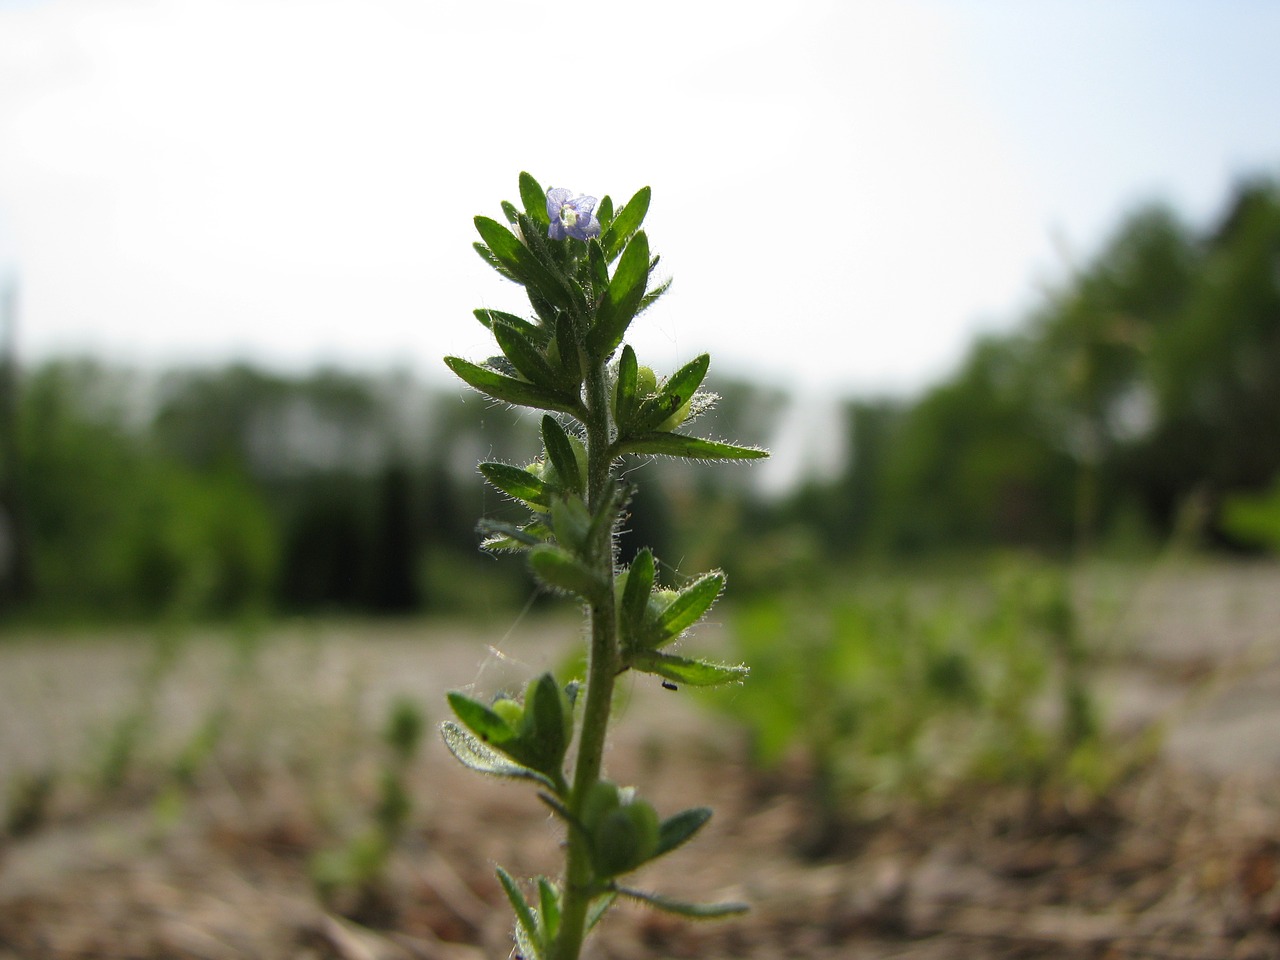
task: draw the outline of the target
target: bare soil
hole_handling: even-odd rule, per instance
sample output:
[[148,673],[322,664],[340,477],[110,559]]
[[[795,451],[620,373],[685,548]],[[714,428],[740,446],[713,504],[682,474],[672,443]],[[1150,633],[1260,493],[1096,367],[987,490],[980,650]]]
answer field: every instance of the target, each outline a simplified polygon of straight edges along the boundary
[[[0,778],[10,830],[0,841],[0,958],[505,958],[511,953],[510,916],[492,871],[500,863],[518,877],[556,871],[558,828],[525,785],[496,783],[460,768],[430,734],[412,773],[416,809],[379,890],[321,903],[309,879],[308,861],[367,823],[382,751],[373,735],[393,698],[410,697],[439,721],[444,690],[464,687],[491,694],[553,664],[577,628],[567,621],[527,618],[491,631],[460,624],[291,624],[238,656],[224,636],[192,637],[165,660],[151,636],[9,637],[0,647]],[[808,772],[797,762],[766,774],[746,766],[741,733],[687,696],[642,680],[631,684],[607,760],[614,779],[639,785],[663,812],[707,803],[717,814],[695,843],[642,871],[635,885],[695,900],[742,899],[752,912],[728,921],[696,924],[630,905],[617,908],[592,942],[590,956],[604,960],[652,958],[1280,958],[1280,566],[1173,567],[1136,582],[1103,572],[1081,587],[1105,601],[1095,629],[1112,656],[1101,686],[1112,722],[1120,730],[1161,729],[1161,749],[1101,800],[1075,792],[972,788],[931,805],[903,803],[852,818],[822,860],[800,854],[808,819]],[[221,734],[183,780],[174,767],[216,716]],[[714,650],[714,628],[698,639]]]

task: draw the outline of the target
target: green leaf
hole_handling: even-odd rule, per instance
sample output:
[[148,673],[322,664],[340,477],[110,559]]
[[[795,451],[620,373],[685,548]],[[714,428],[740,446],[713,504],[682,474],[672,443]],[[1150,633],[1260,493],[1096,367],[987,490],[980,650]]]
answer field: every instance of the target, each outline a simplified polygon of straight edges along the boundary
[[687,842],[701,829],[712,816],[713,811],[705,806],[685,810],[663,821],[660,826],[659,841],[656,857],[666,854]]
[[533,290],[526,288],[529,300],[540,320],[550,328],[562,311],[550,301]]
[[516,328],[532,342],[540,346],[545,346],[550,337],[548,330],[521,317],[510,313],[486,308],[479,308],[473,311],[473,314],[485,328],[492,329],[493,322],[501,322]]
[[[656,286],[649,289],[643,298],[637,312],[638,315],[646,310],[664,294],[668,291],[672,282],[672,278],[668,278],[662,281]],[[654,264],[656,264],[656,257],[653,263],[650,267],[650,274],[652,275]]]
[[578,460],[570,441],[563,428],[555,418],[545,414],[542,421],[542,433],[545,449],[563,488],[580,496],[584,490],[584,479],[579,468]]
[[517,283],[523,283],[523,281],[509,270],[493,253],[486,245],[480,242],[474,242],[473,247],[480,256],[494,269],[505,278]]
[[569,314],[561,313],[554,322],[555,346],[559,355],[561,386],[567,391],[577,395],[583,379],[580,351],[574,329],[573,319]]
[[514,205],[507,201],[502,201],[500,205],[503,211],[505,217],[509,223],[513,225],[517,223],[518,211]]
[[747,447],[674,433],[655,432],[628,437],[617,444],[617,454],[659,455],[701,460],[744,460],[768,458],[768,451],[757,447]]
[[516,915],[517,921],[530,941],[540,949],[543,945],[543,939],[536,919],[517,883],[502,867],[497,867],[496,873],[511,904]]
[[521,739],[531,741],[546,761],[536,764],[537,768],[549,773],[560,766],[568,747],[568,740],[572,732],[572,721],[571,712],[566,711],[567,700],[552,674],[548,672],[543,674],[527,686],[524,717],[527,729],[522,731]]
[[489,217],[477,216],[474,220],[476,228],[493,256],[517,282],[534,289],[552,303],[565,309],[572,309],[572,296],[562,279],[553,273],[506,227]]
[[640,671],[657,675],[676,682],[694,686],[711,686],[743,682],[749,674],[749,669],[744,665],[715,664],[707,661],[693,660],[649,650],[629,651],[629,665]]
[[523,926],[517,923],[513,930],[513,939],[515,943],[514,956],[523,960],[546,960],[547,954],[538,943],[529,937]]
[[552,527],[560,544],[579,555],[585,554],[590,537],[593,520],[581,498],[571,497],[557,497],[553,500],[551,509]]
[[625,336],[628,326],[638,310],[645,293],[649,264],[649,250],[647,238],[643,232],[638,232],[628,244],[609,283],[607,292],[597,308],[595,325],[588,335],[588,349],[595,357],[604,357],[613,351]]
[[609,877],[634,870],[653,856],[658,844],[659,823],[652,806],[644,800],[635,799],[618,806],[604,815],[594,827],[592,837],[592,863],[598,876]]
[[525,213],[535,222],[544,228],[550,223],[547,211],[546,192],[532,176],[526,172],[521,172],[519,176],[519,190]]
[[713,572],[701,576],[691,584],[683,588],[659,616],[657,624],[661,644],[676,637],[699,620],[717,600],[724,587],[725,579],[723,573]]
[[625,206],[621,208],[601,237],[601,242],[610,263],[615,259],[630,236],[639,229],[647,212],[651,197],[651,188],[647,186],[640,189]]
[[501,491],[518,500],[546,508],[550,506],[550,491],[546,483],[525,469],[498,462],[484,462],[479,465],[479,470],[488,482]]
[[607,913],[617,899],[618,894],[616,890],[610,890],[599,898],[593,901],[588,913],[586,931],[590,932]]
[[553,884],[546,877],[538,876],[537,881],[539,896],[539,913],[543,935],[547,943],[553,941],[558,931],[561,913],[558,892]]
[[622,895],[641,902],[662,911],[694,919],[713,919],[745,913],[750,909],[745,903],[731,902],[708,904],[696,904],[671,898],[657,894],[627,888],[617,887],[617,892]]
[[553,791],[557,789],[553,781],[545,775],[515,762],[486,745],[470,732],[452,721],[444,721],[441,725],[442,736],[448,749],[463,765],[482,773],[502,777],[533,780]]
[[524,283],[525,274],[531,259],[528,251],[515,235],[506,227],[491,218],[477,215],[473,221],[491,255],[516,278]]
[[521,329],[500,321],[492,324],[491,330],[503,353],[520,374],[528,380],[550,390],[556,390],[559,386],[559,378],[548,363],[536,342],[532,341]]
[[663,384],[657,395],[644,401],[637,412],[632,425],[637,433],[652,431],[673,415],[691,400],[705,378],[710,362],[709,354],[702,354],[679,369]]
[[631,421],[637,406],[637,377],[638,365],[635,351],[628,343],[623,349],[619,362],[615,390],[615,423],[620,433],[624,435],[630,431]]
[[643,629],[654,581],[655,567],[653,553],[646,547],[637,553],[628,572],[621,603],[621,617],[624,636],[634,639],[638,637]]
[[499,746],[516,738],[516,732],[504,718],[491,708],[457,691],[452,691],[447,694],[448,701],[455,714],[469,730],[485,743]]
[[[546,234],[546,227],[522,213],[517,215],[517,226],[523,238],[523,243],[530,256],[530,263],[548,279],[552,285],[543,295],[564,309],[571,309],[581,316],[588,312],[588,298],[582,287],[571,273],[566,272],[564,244],[550,240]],[[546,281],[539,279],[536,284],[541,287]],[[561,299],[567,293],[568,300]]]
[[517,405],[578,415],[580,411],[577,399],[500,373],[488,367],[481,366],[459,358],[450,356],[445,358],[445,363],[456,375],[470,386],[494,399]]
[[564,550],[547,543],[533,548],[529,555],[530,566],[538,579],[551,588],[569,592],[585,599],[596,598],[603,586],[595,574],[574,557]]
[[595,211],[598,220],[606,230],[612,221],[614,214],[613,202],[609,195],[605,195],[600,201]]
[[482,519],[477,525],[477,529],[485,538],[481,545],[482,549],[494,552],[520,551],[547,541],[551,535],[551,531],[541,524],[532,524],[522,527],[490,519]]
[[597,289],[606,290],[609,284],[608,263],[598,239],[592,238],[588,243],[588,262],[592,279]]

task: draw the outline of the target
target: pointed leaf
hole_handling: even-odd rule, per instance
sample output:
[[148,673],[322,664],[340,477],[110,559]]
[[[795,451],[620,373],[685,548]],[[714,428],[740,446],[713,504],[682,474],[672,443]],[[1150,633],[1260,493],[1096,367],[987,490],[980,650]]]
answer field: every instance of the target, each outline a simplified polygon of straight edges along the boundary
[[717,600],[724,587],[725,579],[723,573],[713,572],[701,576],[691,584],[683,588],[659,616],[657,626],[662,644],[675,638],[699,620]]
[[[525,247],[529,254],[530,264],[548,278],[553,285],[544,295],[563,308],[576,310],[579,315],[586,315],[588,301],[584,290],[571,274],[566,272],[564,245],[548,238],[545,225],[535,221],[521,212],[517,217],[516,223]],[[565,294],[569,295],[567,301],[560,298]],[[538,280],[539,286],[545,281]]]
[[542,432],[545,449],[563,488],[580,496],[584,490],[584,479],[579,468],[577,457],[569,439],[559,422],[551,415],[544,415],[542,422]]
[[654,857],[670,852],[690,840],[706,823],[712,817],[712,809],[705,807],[698,807],[685,810],[663,821],[660,826],[658,850]]
[[541,930],[547,943],[553,941],[558,931],[560,919],[560,912],[559,895],[554,885],[545,877],[539,876],[537,880],[539,896],[539,911]]
[[512,377],[456,357],[446,357],[445,362],[456,375],[470,386],[494,399],[517,405],[578,415],[579,409],[576,399]]
[[473,314],[485,328],[491,328],[493,321],[500,321],[515,327],[525,334],[530,340],[542,346],[548,339],[548,330],[514,314],[487,308],[473,309]]
[[480,242],[475,242],[472,247],[489,265],[505,278],[517,283],[524,282],[508,269],[492,252],[486,245]]
[[637,390],[638,365],[635,351],[628,343],[623,349],[619,362],[615,390],[615,422],[619,433],[625,435],[630,432],[632,419],[638,403]]
[[497,746],[513,740],[516,736],[516,732],[504,718],[487,706],[456,691],[452,691],[447,694],[448,702],[460,721],[483,742]]
[[[668,278],[648,290],[643,298],[639,307],[636,312],[638,316],[646,310],[663,295],[668,291],[672,283],[672,279]],[[652,276],[653,266],[651,263],[650,273]]]
[[536,767],[549,773],[560,766],[568,747],[568,741],[572,731],[572,715],[566,716],[565,699],[553,675],[548,671],[529,684],[526,692],[524,717],[527,729],[522,731],[522,739],[527,736],[535,742],[539,752],[543,754],[546,762],[539,762]]
[[601,241],[610,262],[614,260],[632,234],[639,229],[647,212],[651,197],[651,188],[647,186],[640,189],[625,206],[618,211],[616,217],[612,218],[608,228],[602,235]]
[[770,452],[761,448],[742,446],[674,433],[653,432],[625,438],[617,444],[617,455],[634,454],[677,457],[700,460],[745,460],[767,458]]
[[536,918],[515,881],[502,867],[497,867],[496,872],[502,886],[513,908],[519,925],[523,930],[528,938],[539,950],[542,946],[542,939]]
[[480,548],[490,551],[518,551],[546,542],[552,534],[544,525],[532,523],[523,527],[489,519],[482,519],[477,525],[477,529],[485,538]]
[[548,226],[550,221],[547,211],[547,205],[546,192],[534,178],[526,172],[521,172],[519,176],[519,189],[521,200],[524,206],[524,211],[531,219],[544,228]]
[[525,272],[531,259],[527,250],[519,240],[507,227],[488,217],[476,216],[473,221],[491,255],[508,270],[511,274],[522,282],[526,279]]
[[642,633],[653,586],[655,571],[654,558],[650,549],[646,548],[637,553],[628,572],[621,603],[622,624],[624,635],[633,641]]
[[591,278],[597,289],[606,290],[609,284],[608,262],[598,239],[592,238],[588,243],[588,261]]
[[579,498],[559,496],[553,499],[551,510],[552,527],[560,544],[576,554],[585,555],[592,525],[592,516],[588,512],[586,505]]
[[561,313],[554,323],[555,346],[559,354],[559,367],[560,383],[562,388],[576,395],[579,391],[583,376],[579,346],[574,331],[573,319],[569,314]]
[[643,402],[636,414],[632,426],[637,433],[652,431],[679,411],[685,404],[689,403],[705,378],[710,362],[709,354],[702,354],[679,369],[663,384],[657,395]]
[[638,232],[631,240],[619,261],[605,296],[597,309],[595,325],[588,336],[588,348],[595,357],[603,357],[612,352],[623,339],[630,323],[638,310],[645,293],[649,264],[649,250],[647,238],[643,232]]
[[591,931],[605,915],[617,899],[617,891],[612,890],[593,902],[588,914],[586,928],[587,932]]
[[572,296],[562,279],[554,274],[506,227],[488,217],[476,216],[474,223],[490,253],[517,282],[534,289],[542,296],[554,304],[565,309],[572,309]]
[[566,591],[586,599],[596,598],[603,586],[593,572],[566,551],[552,545],[544,544],[530,550],[529,560],[531,568],[540,581],[553,589]]
[[519,373],[528,380],[550,390],[556,390],[559,385],[559,379],[536,344],[521,329],[500,321],[492,323],[491,330],[503,353]]
[[515,945],[512,956],[517,960],[547,960],[548,954],[537,943],[529,937],[521,924],[517,923],[513,928],[512,935]]
[[501,491],[516,499],[547,508],[550,502],[550,491],[546,483],[525,469],[498,462],[484,462],[479,465],[479,470],[488,482]]
[[620,887],[616,890],[622,895],[636,900],[663,911],[694,919],[714,919],[744,913],[749,910],[749,906],[739,902],[731,902],[711,904],[697,904],[674,899],[657,894]]
[[518,212],[515,206],[508,201],[502,201],[500,205],[503,211],[505,217],[510,224],[514,225],[517,221]]
[[661,676],[672,681],[693,686],[711,686],[743,682],[749,674],[749,668],[744,665],[715,664],[707,661],[693,660],[649,650],[631,651],[628,658],[631,667],[640,671]]
[[552,780],[545,775],[522,765],[518,764],[486,745],[463,727],[451,721],[444,721],[441,725],[442,736],[450,752],[465,766],[482,773],[503,777],[533,780],[554,791],[556,787]]

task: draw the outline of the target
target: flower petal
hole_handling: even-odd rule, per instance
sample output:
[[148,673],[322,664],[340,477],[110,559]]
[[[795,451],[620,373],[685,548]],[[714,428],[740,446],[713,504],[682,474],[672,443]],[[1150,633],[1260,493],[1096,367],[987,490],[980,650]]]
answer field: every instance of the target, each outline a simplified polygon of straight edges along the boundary
[[550,219],[553,223],[559,220],[562,207],[572,199],[572,192],[566,188],[561,187],[548,190],[547,195],[547,212]]

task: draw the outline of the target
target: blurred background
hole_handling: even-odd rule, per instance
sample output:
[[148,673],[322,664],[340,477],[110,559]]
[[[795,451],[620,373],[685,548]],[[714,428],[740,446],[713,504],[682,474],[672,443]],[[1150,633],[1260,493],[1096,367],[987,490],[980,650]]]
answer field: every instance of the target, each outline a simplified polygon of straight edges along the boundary
[[[424,937],[409,955],[459,959],[506,951],[487,857],[536,869],[545,822],[475,800],[416,739],[453,685],[490,695],[542,667],[573,673],[561,641],[579,629],[514,560],[480,555],[475,521],[512,509],[476,472],[479,459],[525,463],[538,453],[537,418],[489,405],[451,379],[440,358],[495,352],[473,308],[528,313],[521,294],[474,255],[472,218],[517,197],[517,173],[621,203],[646,184],[654,189],[646,229],[672,290],[631,329],[638,357],[664,375],[705,350],[720,403],[692,432],[771,448],[772,460],[752,467],[645,461],[627,466],[640,488],[620,550],[654,547],[666,585],[719,565],[730,589],[702,636],[719,657],[752,663],[752,683],[720,699],[667,695],[617,764],[680,801],[699,777],[730,809],[733,855],[666,879],[716,889],[756,875],[751,937],[697,940],[638,919],[635,944],[604,956],[837,956],[849,936],[891,943],[960,936],[937,956],[1095,956],[1138,926],[1181,956],[1280,955],[1280,812],[1202,793],[1169,793],[1168,760],[1220,777],[1280,772],[1280,566],[1280,57],[1280,4],[1253,2],[902,0],[642,4],[300,0],[0,0],[0,789],[1,906],[0,949],[47,950],[60,929],[66,955],[94,955],[95,930],[152,931],[128,956],[245,956],[128,919],[163,896],[141,885],[118,920],[39,839],[85,814],[147,809],[146,842],[203,829],[204,865],[265,848],[271,884],[315,893],[326,914]],[[286,955],[277,941],[243,932],[248,915],[288,913],[210,881],[223,900],[183,914],[209,936],[250,937],[250,955]],[[78,833],[72,846],[187,891],[191,876],[143,858],[144,839],[103,852]],[[892,819],[925,808],[971,847],[937,863],[924,826]],[[324,921],[284,943],[325,941],[321,956],[362,956]],[[817,862],[837,863],[857,894],[836,904]],[[954,913],[968,898],[1000,903],[997,914]],[[791,953],[803,927],[831,949]],[[517,824],[505,852],[485,819]],[[710,747],[672,738],[696,723]],[[407,849],[420,873],[394,872]]]
[[[523,311],[518,288],[495,279],[471,250],[470,218],[515,194],[515,173],[621,200],[645,183],[656,189],[648,228],[674,288],[635,331],[638,353],[661,372],[709,349],[724,418],[706,431],[772,446],[775,461],[760,471],[687,474],[655,465],[651,540],[688,536],[707,496],[753,514],[751,529],[804,539],[816,554],[844,557],[1013,545],[1055,551],[1163,541],[1194,499],[1205,544],[1228,549],[1260,544],[1223,512],[1232,496],[1264,493],[1280,469],[1276,252],[1280,128],[1270,122],[1280,70],[1267,42],[1280,25],[1273,5],[965,3],[741,4],[729,18],[707,7],[657,3],[640,16],[594,5],[230,2],[8,2],[0,3],[0,316],[3,350],[4,608],[151,615],[177,603],[207,616],[254,604],[282,610],[412,611],[462,601],[450,574],[475,564],[473,518],[486,509],[473,461],[529,455],[533,430],[456,389],[439,357],[487,355],[486,332],[468,314],[479,305]],[[714,547],[722,561],[778,546],[756,537]],[[726,517],[724,538],[746,526]]]

